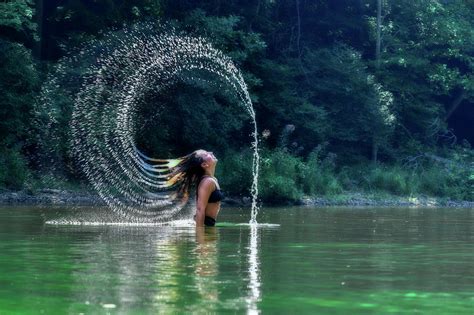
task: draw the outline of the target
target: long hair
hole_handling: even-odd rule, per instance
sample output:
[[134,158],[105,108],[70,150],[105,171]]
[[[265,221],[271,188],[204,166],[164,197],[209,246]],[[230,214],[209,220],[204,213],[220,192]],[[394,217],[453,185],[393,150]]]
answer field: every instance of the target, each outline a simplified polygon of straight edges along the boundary
[[197,187],[204,174],[204,170],[201,165],[204,159],[198,153],[202,150],[197,150],[183,157],[172,159],[156,159],[147,156],[135,148],[139,162],[139,166],[147,177],[147,181],[162,191],[175,191],[171,196],[171,199],[182,198],[182,202],[186,202],[189,197],[189,193],[193,186]]
[[197,188],[197,186],[201,179],[204,174],[204,170],[201,165],[203,161],[202,157],[197,154],[198,151],[194,151],[194,152],[183,157],[182,157],[177,165],[171,168],[171,171],[168,177],[167,185],[172,186],[176,185],[178,187],[177,194],[185,198],[189,198],[189,192],[193,186]]

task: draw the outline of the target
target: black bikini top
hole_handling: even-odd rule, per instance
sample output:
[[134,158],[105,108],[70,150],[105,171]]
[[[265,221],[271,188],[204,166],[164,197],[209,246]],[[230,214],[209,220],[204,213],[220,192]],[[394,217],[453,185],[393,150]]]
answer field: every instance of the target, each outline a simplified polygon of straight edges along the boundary
[[209,203],[215,203],[219,202],[223,199],[224,195],[222,191],[219,189],[217,189],[213,191],[209,197],[208,202]]
[[[209,176],[203,176],[201,179],[201,180],[206,177],[210,177],[214,180],[216,185],[216,189],[210,194],[208,201],[208,203],[216,203],[222,201],[224,197],[224,195],[223,191],[218,188],[218,186],[217,182],[213,177]],[[197,197],[197,190],[196,192],[196,199]]]

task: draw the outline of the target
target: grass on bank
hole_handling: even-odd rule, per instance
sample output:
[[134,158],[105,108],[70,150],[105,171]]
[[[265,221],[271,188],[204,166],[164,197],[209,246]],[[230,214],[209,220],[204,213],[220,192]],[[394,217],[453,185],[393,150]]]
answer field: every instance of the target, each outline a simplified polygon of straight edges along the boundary
[[[271,204],[277,204],[300,201],[304,196],[315,197],[326,197],[349,196],[355,192],[382,198],[389,196],[411,197],[426,196],[448,199],[474,201],[474,169],[441,165],[434,163],[421,166],[415,169],[399,165],[367,164],[355,166],[336,168],[336,156],[330,153],[323,157],[319,151],[315,151],[306,159],[294,156],[283,150],[272,151],[266,150],[261,153],[261,164],[259,182],[259,196],[264,203]],[[221,160],[219,167],[219,173],[222,186],[232,195],[240,195],[245,194],[245,187],[250,187],[251,173],[250,152],[243,152],[234,154],[231,158]]]

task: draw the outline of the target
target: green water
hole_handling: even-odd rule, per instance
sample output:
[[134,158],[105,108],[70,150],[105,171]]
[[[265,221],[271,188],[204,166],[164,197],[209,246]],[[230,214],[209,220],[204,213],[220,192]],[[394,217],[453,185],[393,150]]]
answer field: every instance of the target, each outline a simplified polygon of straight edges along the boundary
[[26,207],[1,207],[0,215],[0,314],[107,314],[231,313],[328,314],[472,314],[474,309],[474,209],[358,209],[267,208],[260,210],[259,222],[280,224],[280,227],[262,226],[255,229],[233,223],[246,222],[249,218],[248,210],[224,208],[219,219],[227,223],[198,234],[193,227],[121,226],[59,226],[44,224],[45,218],[69,213],[69,209],[46,209]]

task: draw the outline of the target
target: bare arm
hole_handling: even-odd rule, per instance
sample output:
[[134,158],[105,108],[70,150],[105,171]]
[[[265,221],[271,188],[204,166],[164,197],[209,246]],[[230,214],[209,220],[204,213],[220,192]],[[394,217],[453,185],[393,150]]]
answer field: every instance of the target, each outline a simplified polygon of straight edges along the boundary
[[203,179],[199,185],[198,189],[198,193],[196,215],[196,227],[200,227],[204,226],[205,212],[205,210],[207,206],[209,197],[214,189],[215,184],[214,183],[211,179],[206,178],[204,179]]

